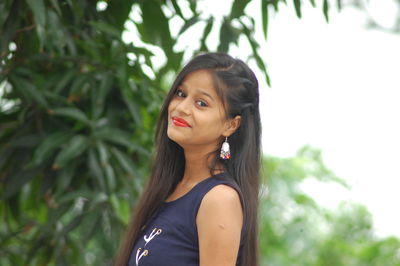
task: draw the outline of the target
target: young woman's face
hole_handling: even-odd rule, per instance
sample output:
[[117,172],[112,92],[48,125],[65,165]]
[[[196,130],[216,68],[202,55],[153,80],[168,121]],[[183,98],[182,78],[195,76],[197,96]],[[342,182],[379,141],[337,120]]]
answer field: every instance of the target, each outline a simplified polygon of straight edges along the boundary
[[197,147],[200,145],[205,145],[210,147],[210,149],[216,149],[219,145],[223,134],[226,130],[227,126],[227,122],[224,109],[221,100],[217,94],[214,85],[213,79],[209,71],[205,70],[197,70],[187,75],[178,88],[168,107],[168,126],[167,133],[169,138],[177,143],[184,148]]

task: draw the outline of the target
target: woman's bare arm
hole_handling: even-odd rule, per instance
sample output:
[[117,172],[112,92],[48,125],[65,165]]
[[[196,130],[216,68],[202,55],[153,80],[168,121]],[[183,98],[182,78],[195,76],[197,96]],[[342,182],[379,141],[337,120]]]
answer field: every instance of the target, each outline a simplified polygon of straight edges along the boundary
[[229,186],[225,185],[218,185],[212,189],[205,195],[199,208],[196,220],[198,231],[200,259],[200,266],[234,266],[236,263],[240,242],[241,231],[243,223],[243,212],[239,196],[236,190]]

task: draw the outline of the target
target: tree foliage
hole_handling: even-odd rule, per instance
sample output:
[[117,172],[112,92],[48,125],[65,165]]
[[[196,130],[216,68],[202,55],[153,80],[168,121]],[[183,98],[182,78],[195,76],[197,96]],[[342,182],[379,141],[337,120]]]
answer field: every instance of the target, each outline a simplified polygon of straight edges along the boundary
[[[234,0],[227,15],[219,19],[198,9],[198,1],[184,0],[99,1],[95,0],[5,0],[0,2],[0,118],[0,192],[1,196],[0,251],[0,265],[108,265],[119,243],[120,236],[128,222],[131,208],[141,189],[151,161],[154,127],[159,109],[171,78],[187,58],[198,52],[211,50],[207,41],[213,31],[219,32],[217,50],[225,53],[243,37],[250,45],[252,52],[248,60],[254,60],[269,82],[266,66],[254,37],[255,21],[253,15],[245,12],[247,5],[252,1]],[[269,13],[278,11],[283,0],[260,0],[264,36],[267,37]],[[198,47],[189,50],[177,50],[176,43],[188,32],[199,37]],[[137,32],[140,41],[126,42],[122,40],[129,22]],[[301,18],[301,1],[294,0],[295,13]],[[328,2],[324,0],[322,6],[324,14],[328,18]]]
[[342,202],[336,210],[328,210],[320,205],[300,188],[304,180],[315,179],[321,182],[331,182],[347,186],[344,182],[336,177],[323,163],[320,151],[304,146],[295,157],[282,159],[272,157],[266,158],[264,170],[267,180],[261,204],[260,222],[261,248],[262,265],[277,266],[287,265],[306,266],[377,266],[381,265],[392,266],[400,266],[400,239],[393,237],[381,239],[374,235],[371,215],[365,207],[354,203]]

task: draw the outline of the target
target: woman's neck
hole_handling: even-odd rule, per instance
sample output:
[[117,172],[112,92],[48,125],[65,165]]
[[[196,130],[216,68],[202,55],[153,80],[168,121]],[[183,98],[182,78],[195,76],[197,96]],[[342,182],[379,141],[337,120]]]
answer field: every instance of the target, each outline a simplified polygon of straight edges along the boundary
[[[210,176],[210,171],[209,166],[216,155],[208,155],[209,151],[206,152],[202,151],[195,151],[193,150],[187,151],[187,148],[185,151],[185,168],[183,177],[181,182],[185,184],[189,184],[193,183],[194,184],[199,182]],[[223,171],[223,167],[217,167],[215,174],[219,173]]]

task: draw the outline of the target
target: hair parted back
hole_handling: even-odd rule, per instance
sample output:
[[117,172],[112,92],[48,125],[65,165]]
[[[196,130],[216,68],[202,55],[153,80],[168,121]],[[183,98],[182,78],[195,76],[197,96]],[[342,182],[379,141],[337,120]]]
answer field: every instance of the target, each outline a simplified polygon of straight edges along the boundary
[[[232,157],[228,160],[222,160],[219,156],[219,149],[209,155],[215,155],[210,166],[210,175],[214,174],[216,164],[222,163],[231,177],[241,190],[245,219],[244,224],[246,228],[243,240],[243,247],[240,265],[245,266],[258,266],[258,204],[261,157],[261,126],[259,110],[259,101],[258,82],[254,74],[248,66],[242,61],[223,53],[207,53],[195,57],[183,68],[176,78],[168,94],[162,107],[156,130],[156,151],[149,179],[142,196],[138,202],[133,218],[115,261],[115,265],[120,266],[127,265],[132,248],[139,234],[149,218],[171,193],[183,176],[185,167],[184,150],[167,136],[168,118],[168,106],[175,94],[178,87],[189,73],[202,69],[209,70],[214,79],[216,91],[224,105],[227,118],[233,118],[238,115],[242,116],[240,126],[229,138]],[[221,136],[221,145],[224,140]]]

